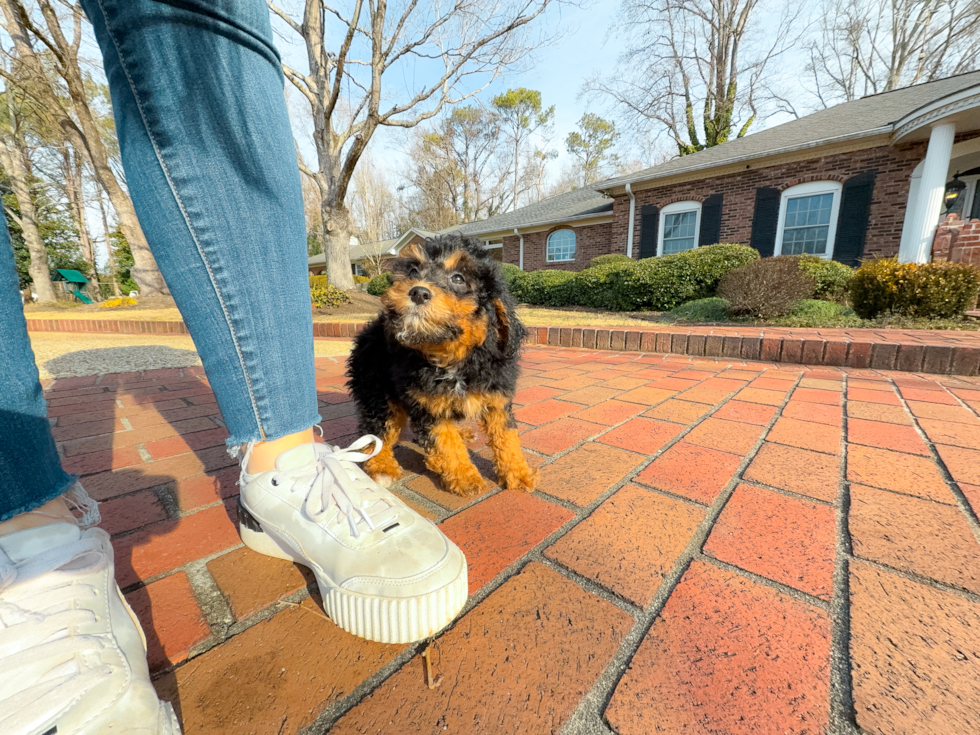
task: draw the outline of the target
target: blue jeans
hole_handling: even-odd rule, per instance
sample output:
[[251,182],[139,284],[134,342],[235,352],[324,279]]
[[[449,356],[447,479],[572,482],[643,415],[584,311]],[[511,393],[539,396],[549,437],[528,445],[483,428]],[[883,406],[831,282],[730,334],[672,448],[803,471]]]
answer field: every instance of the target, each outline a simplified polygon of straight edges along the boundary
[[[228,446],[278,438],[318,424],[305,222],[297,159],[283,95],[283,78],[265,0],[82,0],[103,54],[127,185],[149,245],[195,343],[229,432]],[[19,299],[7,233],[0,240],[0,338],[5,360],[0,375],[0,521],[41,505],[63,493],[73,480],[62,471],[48,422]]]

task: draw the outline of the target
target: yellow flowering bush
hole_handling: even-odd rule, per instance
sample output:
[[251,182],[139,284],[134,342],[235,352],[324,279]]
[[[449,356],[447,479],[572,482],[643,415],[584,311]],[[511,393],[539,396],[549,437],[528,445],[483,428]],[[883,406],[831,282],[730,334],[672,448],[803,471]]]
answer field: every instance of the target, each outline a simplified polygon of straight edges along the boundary
[[122,307],[125,306],[133,306],[137,304],[137,300],[130,297],[119,297],[104,301],[99,306],[99,308],[109,309]]
[[854,311],[862,318],[871,319],[883,314],[896,314],[913,317],[938,318],[958,318],[976,302],[980,285],[980,270],[971,265],[946,262],[914,263],[898,263],[897,258],[869,260],[857,270],[851,283],[851,300]]

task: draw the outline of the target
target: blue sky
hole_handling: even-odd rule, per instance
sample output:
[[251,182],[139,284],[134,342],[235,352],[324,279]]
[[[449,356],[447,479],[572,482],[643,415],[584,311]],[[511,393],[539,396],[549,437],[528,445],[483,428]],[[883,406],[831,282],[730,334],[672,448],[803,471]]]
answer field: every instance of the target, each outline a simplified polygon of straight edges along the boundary
[[[609,0],[593,0],[575,5],[554,5],[534,22],[541,31],[559,35],[554,42],[538,49],[521,69],[513,70],[498,78],[477,97],[488,105],[493,96],[510,88],[525,87],[542,91],[544,106],[555,105],[555,123],[550,147],[560,155],[551,165],[552,175],[556,176],[567,157],[564,141],[584,112],[590,110],[602,114],[602,110],[579,97],[583,82],[595,73],[610,72],[615,65],[618,51],[614,49],[615,39],[606,40],[607,30],[617,11],[619,3]],[[403,152],[408,134],[401,130],[383,129],[376,133],[369,147],[374,158],[393,162],[396,170],[404,167],[406,158]],[[305,50],[296,40],[297,36],[274,19],[277,45],[287,64],[300,68],[306,68]],[[315,163],[315,151],[300,115],[294,115],[294,126],[301,151],[309,163]],[[290,110],[294,111],[306,103],[294,91],[290,91]],[[385,85],[397,84],[400,80],[393,75],[385,77]]]

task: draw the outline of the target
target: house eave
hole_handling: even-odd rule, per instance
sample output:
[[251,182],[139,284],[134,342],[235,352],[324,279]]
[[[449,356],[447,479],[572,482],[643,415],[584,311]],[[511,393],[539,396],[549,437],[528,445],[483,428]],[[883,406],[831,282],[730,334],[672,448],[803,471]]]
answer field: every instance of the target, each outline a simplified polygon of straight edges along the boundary
[[[574,227],[581,227],[596,224],[608,223],[613,221],[613,215],[610,211],[599,214],[592,213],[560,218],[551,218],[522,225],[516,228],[520,234],[528,234],[546,230],[560,224],[568,224]],[[497,239],[514,235],[514,227],[490,230],[479,232],[468,232],[467,235],[480,239],[487,240]]]

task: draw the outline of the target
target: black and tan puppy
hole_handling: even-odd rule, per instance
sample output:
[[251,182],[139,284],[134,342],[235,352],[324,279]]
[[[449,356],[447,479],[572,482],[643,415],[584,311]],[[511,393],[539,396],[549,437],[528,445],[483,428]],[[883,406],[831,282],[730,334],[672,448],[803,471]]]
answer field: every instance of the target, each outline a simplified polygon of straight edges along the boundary
[[470,460],[456,421],[478,419],[489,440],[500,485],[511,489],[533,491],[538,478],[522,455],[511,406],[518,374],[518,352],[526,331],[515,315],[514,302],[499,267],[477,240],[450,233],[405,248],[393,266],[394,283],[382,297],[383,311],[357,338],[348,362],[348,385],[358,408],[361,433],[377,435],[384,443],[382,451],[365,464],[365,471],[381,484],[388,485],[401,474],[392,450],[407,419],[426,455],[426,465],[439,475],[446,490],[464,496],[481,492],[486,484]]

